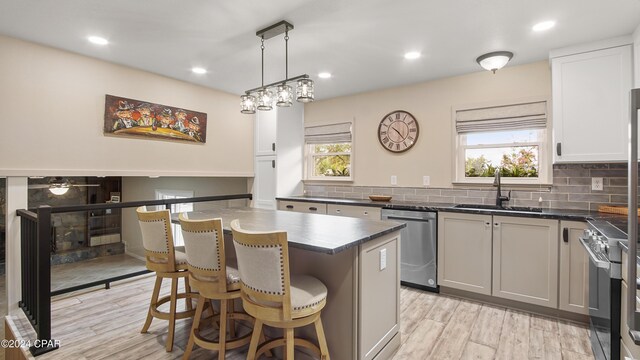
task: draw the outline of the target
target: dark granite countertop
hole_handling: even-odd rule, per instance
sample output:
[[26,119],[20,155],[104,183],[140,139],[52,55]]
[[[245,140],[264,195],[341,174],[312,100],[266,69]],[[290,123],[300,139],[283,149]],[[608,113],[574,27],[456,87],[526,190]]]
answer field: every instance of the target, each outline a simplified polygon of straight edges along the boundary
[[506,210],[467,208],[454,208],[455,204],[445,203],[424,203],[418,202],[396,201],[392,200],[387,202],[373,201],[366,199],[362,200],[354,199],[347,199],[299,196],[292,196],[288,197],[278,197],[277,200],[290,201],[299,201],[331,204],[361,206],[372,206],[389,209],[429,211],[440,211],[469,213],[486,214],[508,216],[529,217],[555,219],[565,220],[584,221],[591,219],[600,219],[619,218],[621,215],[608,214],[600,213],[596,211],[573,210],[567,209],[544,209],[540,212],[533,212]]
[[[222,218],[224,233],[231,233],[230,222],[238,218],[243,229],[258,231],[275,231],[280,230],[287,231],[289,245],[296,248],[329,254],[335,254],[384,235],[404,228],[406,224],[393,221],[378,221],[347,217],[341,217],[319,214],[312,214],[282,211],[266,210],[251,208],[220,208],[216,209],[189,212],[188,216],[192,219]],[[177,222],[177,214],[174,214],[172,220]]]

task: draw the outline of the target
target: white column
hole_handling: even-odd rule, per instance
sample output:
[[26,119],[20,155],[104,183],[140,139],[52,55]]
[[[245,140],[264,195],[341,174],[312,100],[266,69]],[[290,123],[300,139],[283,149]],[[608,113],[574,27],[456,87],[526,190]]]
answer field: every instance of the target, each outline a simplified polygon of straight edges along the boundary
[[6,186],[6,252],[6,288],[8,313],[12,314],[19,310],[18,305],[21,295],[21,273],[20,224],[20,217],[16,215],[16,210],[21,209],[27,209],[28,205],[28,177],[7,177]]

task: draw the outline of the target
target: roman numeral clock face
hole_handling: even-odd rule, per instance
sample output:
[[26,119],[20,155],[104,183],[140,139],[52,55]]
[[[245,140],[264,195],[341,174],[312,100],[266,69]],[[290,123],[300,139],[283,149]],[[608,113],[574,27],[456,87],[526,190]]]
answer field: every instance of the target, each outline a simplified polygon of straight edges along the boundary
[[396,153],[407,151],[416,143],[419,133],[419,127],[417,121],[410,113],[400,110],[389,113],[381,120],[378,130],[378,137],[381,145],[387,150]]

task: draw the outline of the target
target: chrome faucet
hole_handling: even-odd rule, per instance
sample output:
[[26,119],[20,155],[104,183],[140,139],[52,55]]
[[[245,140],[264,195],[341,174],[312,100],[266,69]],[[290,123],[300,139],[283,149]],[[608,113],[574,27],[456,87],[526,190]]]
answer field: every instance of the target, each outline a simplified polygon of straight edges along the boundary
[[511,196],[511,191],[510,189],[507,196],[502,196],[501,191],[501,185],[500,174],[501,170],[500,168],[496,168],[495,172],[495,176],[493,186],[497,186],[496,201],[496,206],[499,207],[503,207],[502,203],[504,202],[502,201],[509,201]]

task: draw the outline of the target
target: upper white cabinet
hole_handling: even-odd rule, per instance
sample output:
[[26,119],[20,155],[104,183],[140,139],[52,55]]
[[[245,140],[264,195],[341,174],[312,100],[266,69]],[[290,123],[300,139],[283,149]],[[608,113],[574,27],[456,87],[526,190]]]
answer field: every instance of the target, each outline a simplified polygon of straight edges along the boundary
[[630,39],[620,38],[606,42],[552,51],[550,55],[552,68],[553,118],[553,143],[554,163],[607,161],[627,161],[627,128],[629,116],[629,93],[632,82],[632,49]]
[[255,156],[254,167],[255,176],[250,186],[253,197],[253,206],[257,208],[272,209],[277,209],[277,203],[274,197],[281,196],[301,195],[302,191],[304,130],[304,104],[294,103],[293,107],[285,108],[275,107],[270,111],[257,111],[255,118]]

